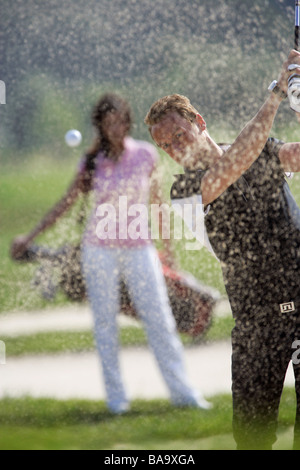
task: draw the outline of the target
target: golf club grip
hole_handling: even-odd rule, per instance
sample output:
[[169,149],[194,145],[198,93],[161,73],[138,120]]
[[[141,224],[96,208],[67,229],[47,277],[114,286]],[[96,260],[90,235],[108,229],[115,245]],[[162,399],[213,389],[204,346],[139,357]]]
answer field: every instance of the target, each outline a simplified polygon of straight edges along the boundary
[[299,49],[299,26],[296,26],[295,29],[295,43],[294,48],[297,52]]
[[299,51],[299,36],[300,18],[300,2],[299,0],[295,0],[295,42],[294,46],[295,50]]

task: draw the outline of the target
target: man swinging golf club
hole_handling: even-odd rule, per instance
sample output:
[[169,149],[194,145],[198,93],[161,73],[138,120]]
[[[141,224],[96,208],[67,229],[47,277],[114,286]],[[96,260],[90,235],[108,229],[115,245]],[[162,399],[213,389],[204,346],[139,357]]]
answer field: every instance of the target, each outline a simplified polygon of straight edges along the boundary
[[[152,137],[158,146],[168,153],[170,157],[183,166],[185,173],[177,176],[171,191],[171,199],[177,203],[195,197],[203,204],[205,225],[211,247],[221,263],[224,280],[235,321],[235,327],[232,332],[233,430],[238,448],[270,449],[275,441],[278,409],[287,368],[293,354],[292,345],[293,341],[300,338],[300,281],[300,211],[287,186],[285,172],[300,172],[300,142],[284,143],[269,136],[275,116],[282,100],[287,97],[289,76],[300,72],[300,53],[292,50],[283,65],[279,78],[270,85],[268,97],[261,108],[240,133],[231,146],[218,145],[209,135],[205,121],[186,97],[175,94],[160,99],[152,105],[145,119]],[[295,432],[295,446],[299,446],[300,434],[300,365],[294,365],[298,403]]]

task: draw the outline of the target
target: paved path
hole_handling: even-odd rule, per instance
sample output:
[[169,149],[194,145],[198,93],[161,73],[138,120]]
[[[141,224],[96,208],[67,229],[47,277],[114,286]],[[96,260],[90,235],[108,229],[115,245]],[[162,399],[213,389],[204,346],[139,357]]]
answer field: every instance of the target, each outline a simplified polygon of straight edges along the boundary
[[[29,395],[35,397],[52,397],[62,399],[74,398],[95,399],[101,399],[105,397],[103,384],[97,353],[60,354],[52,356],[29,356],[17,358],[7,358],[5,365],[0,365],[0,397]],[[229,341],[185,348],[185,360],[191,382],[207,397],[220,393],[231,393],[231,346]],[[92,318],[88,307],[77,307],[48,310],[42,312],[0,315],[0,336],[27,334],[39,331],[72,330],[83,330],[92,327]],[[130,399],[139,398],[147,399],[168,397],[168,392],[162,379],[154,358],[147,347],[140,348],[122,348],[121,353],[121,364],[125,383]],[[286,384],[293,385],[294,381],[292,368],[288,369]],[[133,320],[120,316],[120,321],[124,323],[138,324]]]
[[[0,318],[0,340],[2,336],[16,336],[30,334],[45,331],[66,331],[71,330],[75,331],[93,328],[92,316],[88,304],[74,304],[73,305],[59,308],[54,308],[48,307],[41,311],[31,312],[9,313],[1,313]],[[230,306],[227,300],[222,300],[214,312],[214,314],[218,316],[230,314]],[[119,315],[119,321],[123,324],[128,324],[137,326],[141,325],[137,321],[124,315]]]
[[[79,354],[62,354],[55,356],[45,356],[8,359],[6,365],[0,366],[1,386],[0,396],[18,396],[26,394],[36,397],[46,396],[64,399],[75,398],[102,399],[104,395],[104,388],[96,353],[81,353]],[[192,383],[206,396],[221,392],[230,392],[230,344],[223,343],[211,346],[192,348],[186,351],[186,364]],[[160,374],[152,354],[145,348],[126,348],[121,353],[121,364],[124,378],[130,398],[152,398],[167,397],[168,393]]]

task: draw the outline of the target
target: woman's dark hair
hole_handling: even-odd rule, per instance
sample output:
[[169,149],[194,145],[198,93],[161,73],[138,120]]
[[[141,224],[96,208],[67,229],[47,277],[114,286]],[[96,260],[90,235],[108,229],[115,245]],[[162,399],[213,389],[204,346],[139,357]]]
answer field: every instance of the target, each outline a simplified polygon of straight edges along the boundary
[[86,153],[86,163],[85,167],[86,173],[86,190],[89,190],[91,186],[93,174],[95,169],[95,161],[99,152],[102,152],[105,157],[110,158],[116,161],[110,154],[111,143],[110,142],[105,135],[102,129],[103,118],[104,119],[108,112],[120,112],[124,118],[124,121],[128,127],[127,131],[129,134],[132,123],[132,114],[131,109],[127,101],[118,95],[113,93],[107,93],[101,97],[93,109],[91,119],[93,125],[96,131],[96,136],[93,145]]

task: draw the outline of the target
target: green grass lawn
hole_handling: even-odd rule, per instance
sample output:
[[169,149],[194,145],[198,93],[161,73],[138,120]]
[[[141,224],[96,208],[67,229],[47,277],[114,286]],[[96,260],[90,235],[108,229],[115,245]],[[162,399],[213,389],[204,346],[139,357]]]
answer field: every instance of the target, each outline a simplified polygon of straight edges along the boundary
[[[232,413],[232,400],[230,394],[210,397],[215,408],[208,411],[173,408],[167,400],[134,400],[130,413],[117,417],[109,414],[104,401],[82,400],[58,400],[42,398],[36,399],[28,397],[18,398],[5,398],[0,401],[0,450],[92,450],[96,449],[119,450],[230,450],[235,448],[231,425]],[[94,350],[92,331],[85,332],[66,332],[44,333],[5,339],[7,350],[7,358],[29,354],[57,354],[65,351],[76,352]],[[293,426],[295,415],[295,391],[285,388],[280,406],[278,436],[278,440],[275,445],[275,449],[291,449],[293,440]],[[200,341],[212,341],[229,336],[233,323],[230,317],[214,319],[211,327]],[[121,327],[121,347],[146,344],[145,334],[140,327]],[[183,341],[187,346],[193,343],[190,337],[182,336]]]
[[[228,394],[212,397],[214,408],[209,411],[173,408],[166,400],[134,401],[130,412],[122,416],[110,415],[103,402],[80,400],[61,401],[49,399],[35,399],[27,397],[18,399],[7,398],[0,401],[0,450],[152,450],[226,450],[235,449],[235,444],[232,436],[231,427],[232,411],[231,398]],[[288,389],[284,391],[280,409],[278,439],[273,449],[291,449],[293,436],[292,429],[295,411],[295,400],[294,393]]]

